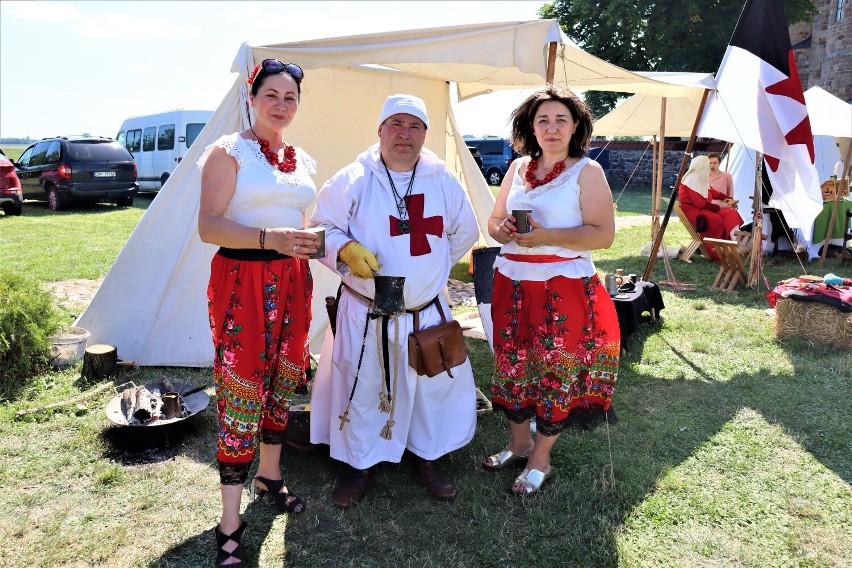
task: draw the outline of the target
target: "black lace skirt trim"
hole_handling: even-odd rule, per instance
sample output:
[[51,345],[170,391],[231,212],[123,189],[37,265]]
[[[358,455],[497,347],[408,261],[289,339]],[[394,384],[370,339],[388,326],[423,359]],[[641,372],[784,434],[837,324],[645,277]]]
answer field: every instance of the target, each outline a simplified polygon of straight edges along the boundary
[[282,445],[285,439],[286,431],[287,430],[275,431],[263,429],[260,434],[260,439],[261,443],[271,445]]
[[220,485],[244,485],[247,479],[250,466],[250,463],[240,464],[232,464],[219,462]]
[[535,415],[535,409],[531,407],[517,410],[507,408],[495,402],[494,409],[502,411],[511,422],[521,424],[534,418],[536,419],[536,432],[545,436],[556,436],[568,427],[587,430],[593,430],[605,422],[614,425],[618,422],[614,407],[610,407],[609,411],[605,412],[597,405],[590,408],[574,408],[566,419],[558,422],[549,422]]

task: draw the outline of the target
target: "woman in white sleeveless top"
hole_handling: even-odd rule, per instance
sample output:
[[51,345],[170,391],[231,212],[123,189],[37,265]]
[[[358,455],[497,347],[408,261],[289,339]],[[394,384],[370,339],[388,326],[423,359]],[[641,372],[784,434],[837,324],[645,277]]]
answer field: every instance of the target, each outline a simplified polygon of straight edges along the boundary
[[255,68],[248,80],[256,122],[247,130],[222,137],[209,147],[197,164],[202,168],[202,187],[198,226],[201,240],[221,246],[211,264],[208,298],[210,324],[215,351],[214,364],[219,429],[217,459],[219,466],[223,512],[216,530],[217,566],[242,565],[242,539],[247,525],[239,517],[241,494],[251,464],[259,446],[259,467],[250,489],[266,492],[281,512],[301,513],[305,503],[289,491],[282,479],[279,463],[291,396],[298,384],[305,381],[312,284],[307,258],[317,250],[318,236],[304,230],[306,210],[316,198],[316,187],[310,176],[316,172],[315,162],[305,152],[284,142],[284,132],[299,108],[303,72],[299,66],[268,58]]
[[[597,276],[590,251],[610,247],[614,238],[614,214],[611,193],[601,166],[585,157],[592,131],[592,118],[584,103],[568,89],[549,85],[535,92],[513,112],[512,142],[515,150],[527,157],[514,160],[503,182],[488,224],[489,234],[503,245],[495,266],[492,312],[496,373],[491,386],[493,406],[507,414],[512,439],[505,449],[483,460],[483,468],[494,471],[525,463],[526,467],[511,487],[513,493],[526,495],[537,492],[551,475],[550,452],[563,428],[574,426],[590,429],[606,420],[615,421],[610,405],[619,365],[620,335],[614,304]],[[529,210],[529,232],[523,232],[523,222],[512,213],[519,210]],[[530,419],[536,419],[537,433],[533,440],[530,429]]]

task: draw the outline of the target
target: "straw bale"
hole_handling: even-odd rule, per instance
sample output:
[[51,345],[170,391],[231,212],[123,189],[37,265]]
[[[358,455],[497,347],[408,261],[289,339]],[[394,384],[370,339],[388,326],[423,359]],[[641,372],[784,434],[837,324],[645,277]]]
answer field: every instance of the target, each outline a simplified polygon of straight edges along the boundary
[[793,337],[801,337],[817,345],[827,345],[844,348],[852,348],[852,313],[844,313],[834,307],[820,303],[795,301],[790,299],[779,299],[776,305],[776,314],[774,331],[777,338],[782,339]]

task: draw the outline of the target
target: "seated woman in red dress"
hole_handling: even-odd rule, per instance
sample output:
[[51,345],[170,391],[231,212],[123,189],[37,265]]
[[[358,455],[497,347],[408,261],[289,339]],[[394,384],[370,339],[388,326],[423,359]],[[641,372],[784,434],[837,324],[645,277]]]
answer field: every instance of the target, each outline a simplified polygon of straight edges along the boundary
[[[743,220],[738,212],[729,204],[723,201],[727,196],[711,188],[708,181],[710,168],[708,156],[697,156],[692,161],[679,187],[678,196],[683,211],[701,237],[706,238],[733,239],[732,233],[742,225]],[[706,245],[713,261],[719,261],[711,245]]]

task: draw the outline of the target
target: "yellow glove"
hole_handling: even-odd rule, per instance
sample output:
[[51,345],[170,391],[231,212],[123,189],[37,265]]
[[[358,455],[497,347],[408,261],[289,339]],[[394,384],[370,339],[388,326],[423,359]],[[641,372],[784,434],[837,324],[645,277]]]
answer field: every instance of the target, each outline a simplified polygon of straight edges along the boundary
[[373,271],[378,270],[378,263],[374,254],[361,244],[356,241],[350,241],[340,250],[339,255],[340,259],[346,263],[357,277],[364,278],[373,278]]

